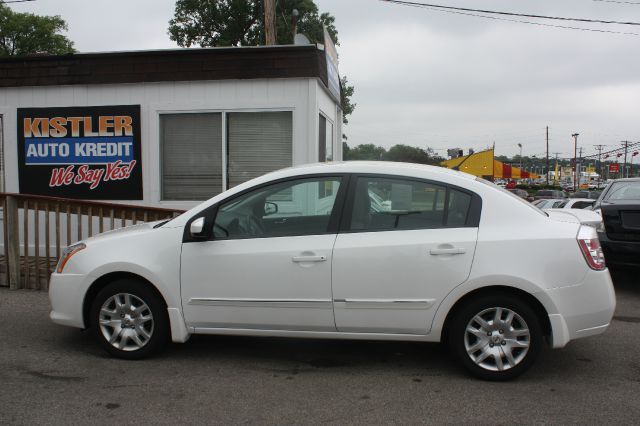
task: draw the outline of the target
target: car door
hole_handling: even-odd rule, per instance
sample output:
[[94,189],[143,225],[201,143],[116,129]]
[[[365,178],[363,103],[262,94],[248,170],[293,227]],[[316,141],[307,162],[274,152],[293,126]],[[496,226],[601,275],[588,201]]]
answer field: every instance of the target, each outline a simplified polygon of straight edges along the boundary
[[204,217],[211,237],[204,240],[185,238],[181,258],[181,286],[184,314],[188,325],[197,329],[218,328],[335,331],[331,291],[331,260],[338,224],[338,195],[343,193],[341,176],[317,176],[294,179],[272,183],[241,194],[214,206],[212,210],[195,216],[192,220]]
[[[428,333],[436,308],[441,300],[456,286],[465,281],[469,275],[476,244],[481,205],[480,197],[466,190],[433,182],[382,176],[358,176],[351,186],[342,223],[343,228],[336,241],[333,254],[333,295],[337,331],[350,332],[419,334]],[[375,202],[380,197],[384,202]]]

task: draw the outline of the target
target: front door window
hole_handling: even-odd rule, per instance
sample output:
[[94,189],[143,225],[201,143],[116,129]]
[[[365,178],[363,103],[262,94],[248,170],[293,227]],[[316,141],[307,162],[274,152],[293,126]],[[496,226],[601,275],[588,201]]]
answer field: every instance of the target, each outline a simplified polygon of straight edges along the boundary
[[214,223],[214,239],[235,239],[311,235],[320,235],[328,232],[332,213],[341,180],[339,177],[323,177],[281,182],[245,194],[221,205]]

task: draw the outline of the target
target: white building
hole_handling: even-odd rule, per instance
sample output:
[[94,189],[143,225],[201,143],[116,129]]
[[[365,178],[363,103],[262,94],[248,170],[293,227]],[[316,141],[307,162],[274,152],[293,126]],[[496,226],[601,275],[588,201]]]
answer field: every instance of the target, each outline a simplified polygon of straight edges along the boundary
[[341,129],[342,117],[334,72],[326,72],[331,63],[322,45],[194,49],[43,56],[0,60],[0,139],[2,143],[2,190],[7,192],[123,202],[151,206],[185,209],[226,189],[264,173],[292,165],[342,159]]

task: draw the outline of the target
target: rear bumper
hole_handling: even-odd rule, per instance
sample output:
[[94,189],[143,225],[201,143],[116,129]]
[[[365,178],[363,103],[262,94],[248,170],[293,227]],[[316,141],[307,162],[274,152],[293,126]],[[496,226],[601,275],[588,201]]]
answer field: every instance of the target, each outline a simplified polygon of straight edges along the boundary
[[589,271],[581,284],[573,286],[563,287],[547,290],[547,294],[555,303],[557,307],[557,312],[549,315],[552,331],[552,347],[556,348],[563,347],[571,340],[603,333],[609,325],[615,311],[616,299],[612,281],[608,270],[602,271]]
[[606,262],[608,266],[619,267],[628,267],[640,269],[640,242],[621,241],[609,239],[605,232],[599,232],[598,237],[603,250]]

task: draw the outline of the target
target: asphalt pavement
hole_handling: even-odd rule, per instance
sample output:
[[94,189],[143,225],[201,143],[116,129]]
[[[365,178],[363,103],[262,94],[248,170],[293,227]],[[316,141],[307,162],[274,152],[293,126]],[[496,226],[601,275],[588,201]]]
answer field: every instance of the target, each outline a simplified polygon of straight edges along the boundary
[[47,293],[0,289],[0,424],[279,424],[602,424],[640,424],[640,280],[629,276],[624,282],[616,280],[618,304],[614,320],[605,334],[571,342],[565,349],[544,349],[534,368],[515,381],[506,383],[483,382],[467,376],[438,344],[238,337],[194,336],[185,344],[173,344],[160,356],[144,361],[123,361],[108,357],[86,332],[55,325],[48,319],[49,307]]

